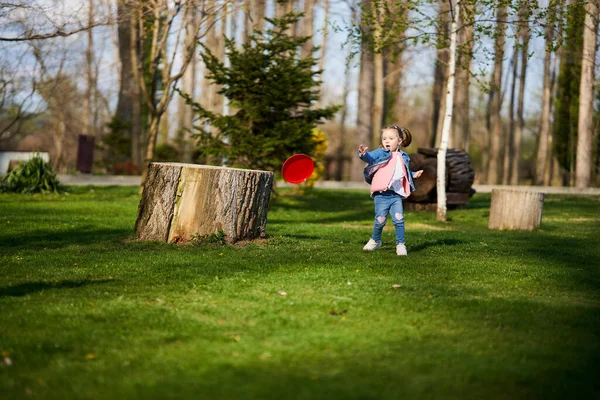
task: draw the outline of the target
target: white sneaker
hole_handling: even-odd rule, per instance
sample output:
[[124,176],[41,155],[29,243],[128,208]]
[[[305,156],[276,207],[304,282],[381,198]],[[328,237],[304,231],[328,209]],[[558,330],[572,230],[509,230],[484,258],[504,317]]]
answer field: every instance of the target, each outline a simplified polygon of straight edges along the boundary
[[372,239],[370,239],[363,248],[363,250],[368,251],[373,251],[381,247],[382,246],[382,242],[381,241],[377,242]]
[[406,247],[404,243],[401,243],[396,245],[396,252],[398,256],[407,256],[407,251]]

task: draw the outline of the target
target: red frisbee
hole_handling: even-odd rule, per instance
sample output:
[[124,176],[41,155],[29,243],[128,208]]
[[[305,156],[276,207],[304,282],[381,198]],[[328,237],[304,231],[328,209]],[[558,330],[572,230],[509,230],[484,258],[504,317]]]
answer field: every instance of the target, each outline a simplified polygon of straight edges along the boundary
[[307,180],[312,174],[314,170],[314,162],[310,156],[303,154],[295,154],[287,159],[282,166],[282,174],[285,181],[294,184],[298,184]]

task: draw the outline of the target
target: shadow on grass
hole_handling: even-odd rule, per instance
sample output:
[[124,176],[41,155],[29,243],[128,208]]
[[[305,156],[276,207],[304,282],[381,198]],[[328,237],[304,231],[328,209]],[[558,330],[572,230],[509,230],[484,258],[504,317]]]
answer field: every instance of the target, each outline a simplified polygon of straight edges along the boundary
[[47,230],[38,230],[20,234],[13,234],[9,236],[0,236],[0,251],[27,249],[39,249],[50,248],[54,249],[59,248],[66,247],[70,245],[85,245],[98,244],[103,242],[126,238],[131,235],[133,235],[133,231],[129,229],[99,229],[92,225],[86,225],[71,229],[63,229],[55,231]]
[[411,248],[412,251],[419,251],[424,250],[430,247],[445,246],[454,246],[466,243],[468,243],[463,240],[453,239],[438,239],[440,240],[431,241],[420,244]]
[[45,290],[56,289],[68,289],[77,288],[85,286],[113,282],[113,280],[108,280],[90,280],[68,281],[63,281],[54,283],[41,281],[39,282],[30,282],[21,284],[14,286],[10,286],[0,287],[0,298],[5,297],[20,297]]

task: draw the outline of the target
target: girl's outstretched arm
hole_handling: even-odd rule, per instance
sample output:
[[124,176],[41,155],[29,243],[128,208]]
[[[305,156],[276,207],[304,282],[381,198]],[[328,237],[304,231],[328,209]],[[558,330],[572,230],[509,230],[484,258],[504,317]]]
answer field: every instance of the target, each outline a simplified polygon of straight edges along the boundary
[[367,152],[368,148],[369,147],[364,147],[363,144],[360,144],[357,153],[360,159],[368,163],[371,163],[373,160],[369,153]]

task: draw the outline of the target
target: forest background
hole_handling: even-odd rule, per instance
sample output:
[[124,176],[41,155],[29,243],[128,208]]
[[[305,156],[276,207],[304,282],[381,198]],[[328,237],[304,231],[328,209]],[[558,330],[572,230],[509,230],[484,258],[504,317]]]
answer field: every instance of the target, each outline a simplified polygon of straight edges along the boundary
[[[208,79],[199,42],[226,63],[225,36],[242,46],[254,31],[265,31],[270,23],[263,18],[281,17],[290,11],[304,14],[288,35],[310,37],[298,51],[298,57],[314,56],[316,69],[322,70],[320,96],[313,107],[342,105],[335,118],[320,127],[327,137],[327,150],[323,157],[325,179],[362,181],[362,165],[354,155],[359,142],[376,146],[381,126],[394,123],[409,128],[415,137],[408,153],[420,147],[439,147],[448,71],[450,26],[456,2],[437,1],[355,0],[238,1],[216,0],[167,1],[107,0],[13,0],[0,5],[0,151],[49,151],[53,167],[60,173],[75,172],[80,134],[95,140],[93,173],[140,174],[148,160],[195,162],[211,162],[199,158],[191,127],[198,122],[188,104],[173,90],[179,88],[208,110],[226,114],[232,112],[219,87]],[[600,98],[597,55],[598,1],[557,0],[553,1],[495,1],[462,1],[458,35],[457,67],[452,130],[448,147],[468,150],[476,171],[476,183],[600,186]]]

